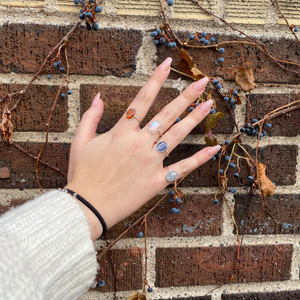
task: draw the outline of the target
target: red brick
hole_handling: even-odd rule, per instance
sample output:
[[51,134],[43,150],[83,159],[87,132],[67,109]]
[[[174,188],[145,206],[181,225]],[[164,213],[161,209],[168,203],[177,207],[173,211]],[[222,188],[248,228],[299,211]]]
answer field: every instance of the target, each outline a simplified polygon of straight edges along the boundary
[[291,244],[285,245],[264,245],[242,246],[240,254],[240,260],[237,259],[238,246],[224,247],[180,248],[158,248],[156,251],[156,278],[155,287],[187,286],[217,284],[225,284],[229,282],[229,278],[234,275],[230,283],[234,283],[276,281],[282,281],[290,279],[290,272],[293,248]]
[[[89,85],[81,85],[80,91],[81,107],[81,115],[90,107],[93,97],[99,92],[101,92],[101,98],[104,102],[104,113],[97,129],[97,133],[103,133],[108,131],[117,123],[129,106],[137,94],[141,87],[125,86],[90,85]],[[179,95],[179,91],[177,89],[167,88],[162,88],[144,120],[142,121],[141,126],[145,126],[153,117],[161,111],[163,107],[169,103]],[[232,117],[228,111],[224,102],[216,92],[213,92],[213,96],[217,102],[218,111],[222,111],[224,114],[224,118],[218,122],[214,129],[214,133],[225,134],[233,133],[234,123]],[[205,121],[204,121],[191,132],[193,134],[205,133]],[[183,119],[188,113],[186,110],[181,116]]]
[[[12,111],[12,122],[14,126],[14,131],[46,131],[46,127],[53,103],[57,93],[59,86],[31,85],[23,96],[16,110]],[[67,94],[65,98],[58,97],[58,100],[51,118],[49,131],[60,132],[64,131],[68,129],[68,101]],[[9,84],[0,84],[0,98],[4,97],[7,92],[12,93],[23,89],[25,85]],[[1,115],[4,108],[10,101],[5,102],[0,102],[0,109]],[[18,95],[13,98],[13,102],[8,106],[11,107],[15,100],[17,100],[19,96]]]
[[[263,147],[259,149],[259,154],[258,161],[266,165],[267,165],[266,174],[268,177],[278,185],[292,185],[296,183],[296,171],[298,147],[293,145],[268,145],[270,146]],[[213,162],[209,161],[198,168],[189,175],[186,178],[180,185],[185,187],[218,186],[218,161]],[[170,158],[166,158],[164,162],[167,166],[190,156],[204,148],[204,145],[199,145],[181,144],[170,154]],[[246,164],[243,159],[240,163],[241,170],[239,178],[235,179],[233,175],[237,170],[237,168],[229,168],[227,174],[229,179],[228,186],[248,186],[249,182],[247,178],[250,174]],[[255,157],[255,149],[252,149],[248,146],[244,146],[252,157]],[[222,158],[221,168],[224,170],[226,166],[224,161]],[[237,153],[242,155],[242,152],[237,148]]]
[[31,199],[12,199],[9,205],[4,205],[0,204],[0,216],[8,211],[12,208],[18,207],[19,206],[25,203]]
[[[98,265],[103,268],[104,276],[101,270],[98,270],[96,277],[97,282],[104,280],[106,285],[103,287],[96,286],[95,289],[102,292],[114,292],[114,277],[112,269],[111,261],[110,257],[112,257],[113,262],[117,281],[116,285],[118,291],[127,291],[137,290],[142,288],[143,278],[143,249],[137,248],[133,248],[129,249],[115,249],[111,250],[111,256],[108,251],[104,256],[98,259]],[[102,251],[102,250],[96,251],[99,255]]]
[[[176,215],[169,212],[169,208],[172,206],[168,197],[147,217],[147,233],[148,237],[163,237],[186,236],[193,236],[220,235],[222,231],[222,202],[221,198],[219,206],[213,205],[211,200],[214,199],[214,195],[195,195],[185,195],[183,198],[183,203],[180,214]],[[162,196],[158,195],[146,204],[140,209],[128,218],[120,222],[110,229],[107,233],[107,238],[115,238],[131,225],[135,221],[150,209]],[[136,238],[140,225],[139,223],[125,235],[125,238],[132,237]],[[144,233],[144,227],[142,226],[142,230]]]
[[259,220],[255,222],[260,214],[262,204],[260,196],[256,194],[251,196],[251,207],[249,213],[249,218],[247,222],[249,203],[249,195],[239,194],[235,196],[235,210],[234,214],[239,230],[240,235],[241,234],[299,234],[300,230],[299,226],[300,220],[299,212],[300,206],[300,196],[297,194],[276,194],[270,198],[266,198],[267,203],[270,211],[278,223],[277,225],[269,214],[266,207]]
[[[142,43],[142,31],[106,28],[98,31],[89,31],[84,27],[78,27],[69,38],[68,53],[70,68],[70,74],[101,75],[131,76],[136,68],[136,58],[137,52]],[[42,62],[52,48],[64,37],[71,27],[33,24],[13,24],[7,23],[2,26],[0,30],[0,44],[3,45],[1,52],[2,56],[0,60],[0,72],[5,73],[13,72],[20,73],[35,73]],[[62,57],[61,61],[65,65],[64,51],[62,51]],[[46,67],[50,66],[47,63]]]
[[[0,188],[38,188],[35,171],[36,167],[36,160],[28,156],[13,145],[5,143],[0,149],[0,168],[5,166],[10,170],[11,178],[7,179],[0,179]],[[48,143],[42,156],[41,159],[51,165],[58,168],[67,175],[70,145],[71,144],[61,143]],[[40,163],[39,166],[39,174],[40,182],[43,188],[60,188],[65,186],[67,182],[66,178],[61,174],[53,169]],[[43,143],[16,143],[32,155],[37,156],[43,145]]]
[[[247,97],[251,105],[251,119],[245,122],[250,122],[254,118],[259,120],[263,118],[266,114],[282,106],[297,100],[299,99],[299,94],[248,94]],[[271,120],[272,125],[272,129],[263,128],[267,131],[268,135],[281,136],[296,136],[300,134],[300,113],[299,109],[287,113],[277,117]],[[249,112],[249,105],[247,102],[247,116]]]
[[300,293],[299,289],[294,291],[284,291],[278,292],[258,293],[249,293],[229,294],[222,294],[221,300],[225,300],[275,300],[298,300],[300,297]]
[[[239,67],[250,66],[253,68],[254,76],[256,82],[295,83],[300,83],[300,75],[291,72],[287,72],[278,66],[268,57],[254,46],[251,45],[231,44],[221,46],[226,50],[223,55],[224,63],[220,64],[216,62],[219,55],[215,48],[199,49],[188,48],[187,51],[191,55],[201,71],[210,76],[219,76],[227,80],[234,80],[234,71]],[[287,59],[292,62],[298,63],[299,59],[299,47],[298,43],[295,39],[277,38],[268,38],[264,37],[259,40],[266,44],[266,49],[274,56],[280,59],[286,60]],[[177,48],[169,48],[165,45],[161,45],[157,47],[157,64],[161,63],[166,57],[171,56],[173,59],[172,65],[176,67],[180,59]],[[213,35],[218,43],[226,41],[249,41],[248,39],[239,37],[236,35]],[[179,32],[178,37],[183,41],[187,40],[190,34],[189,32]],[[171,72],[171,78],[178,78],[182,76],[176,73]],[[287,68],[299,71],[299,68],[291,65],[286,65]],[[199,45],[199,42],[193,41],[191,44]]]

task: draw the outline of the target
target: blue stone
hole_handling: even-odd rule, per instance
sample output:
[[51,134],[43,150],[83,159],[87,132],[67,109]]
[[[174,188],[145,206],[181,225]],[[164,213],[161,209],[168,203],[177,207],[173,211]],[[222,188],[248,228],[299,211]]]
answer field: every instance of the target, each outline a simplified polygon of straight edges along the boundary
[[156,151],[159,152],[164,152],[168,147],[168,143],[164,141],[159,142],[156,146]]

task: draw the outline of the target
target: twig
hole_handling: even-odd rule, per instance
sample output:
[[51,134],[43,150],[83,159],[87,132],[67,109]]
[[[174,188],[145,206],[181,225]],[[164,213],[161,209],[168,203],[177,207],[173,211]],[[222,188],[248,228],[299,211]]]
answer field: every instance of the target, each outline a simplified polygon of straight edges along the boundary
[[148,260],[147,253],[147,220],[145,216],[143,223],[144,221],[145,231],[145,239],[144,237],[145,241],[145,266],[144,273],[145,271],[144,282],[143,290],[142,294],[145,294],[146,292],[146,285],[148,284],[147,277],[147,258]]
[[170,69],[175,72],[179,74],[183,75],[190,78],[194,81],[196,80],[191,76],[183,72],[179,71],[178,70],[171,67]]

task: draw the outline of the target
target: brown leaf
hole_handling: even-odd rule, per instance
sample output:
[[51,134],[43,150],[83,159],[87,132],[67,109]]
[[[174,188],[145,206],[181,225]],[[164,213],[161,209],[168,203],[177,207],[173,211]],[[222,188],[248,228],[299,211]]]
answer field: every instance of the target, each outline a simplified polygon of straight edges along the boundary
[[141,294],[138,298],[138,300],[146,300],[146,298],[145,294]]
[[209,137],[205,137],[205,140],[206,146],[210,147],[210,146],[212,147],[217,145],[218,143],[216,138],[215,137],[211,138]]
[[10,178],[10,170],[6,167],[2,167],[4,168],[0,168],[0,177],[1,179]]
[[192,57],[183,49],[182,48],[179,52],[180,57],[182,58],[179,63],[178,66],[179,69],[188,75],[189,75],[195,79],[196,80],[198,80],[206,76],[200,70],[196,68],[197,66],[193,61]]
[[269,196],[267,197],[272,197],[274,194],[276,187],[269,178],[265,175],[266,165],[261,164],[263,163],[258,163],[258,171],[260,182],[260,184],[263,196],[264,197]]
[[128,296],[127,300],[138,300],[138,292],[134,291],[132,291]]
[[215,110],[216,108],[216,101],[212,96],[212,90],[209,90],[207,93],[207,100],[211,100],[209,99],[214,100],[212,101],[214,102],[212,106]]
[[206,118],[206,133],[208,133],[210,129],[214,128],[217,122],[217,120],[222,119],[224,116],[225,115],[221,112],[217,112],[213,114],[209,114]]
[[11,112],[6,108],[5,108],[2,115],[2,119],[0,123],[0,133],[3,141],[7,140],[11,143],[13,135],[13,125],[10,120],[11,118]]
[[238,95],[236,98],[236,104],[238,105],[242,104],[241,97]]
[[255,79],[254,78],[252,67],[248,68],[240,67],[235,72],[235,82],[241,87],[244,92],[247,92],[255,88],[256,86],[254,82]]

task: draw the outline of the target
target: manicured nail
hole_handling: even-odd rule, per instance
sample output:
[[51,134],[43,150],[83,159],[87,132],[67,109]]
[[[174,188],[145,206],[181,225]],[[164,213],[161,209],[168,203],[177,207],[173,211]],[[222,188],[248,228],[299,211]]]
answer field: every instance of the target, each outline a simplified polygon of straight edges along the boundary
[[196,82],[193,86],[195,90],[199,92],[203,92],[206,86],[209,81],[210,80],[206,77],[203,78]]
[[219,145],[217,145],[207,150],[207,154],[210,156],[214,156],[221,148],[221,146]]
[[165,71],[167,71],[170,67],[172,60],[172,59],[173,58],[169,57],[166,59],[160,64],[159,69]]
[[214,101],[211,99],[203,103],[199,106],[199,108],[202,112],[206,114],[207,113],[211,110],[211,106],[213,105]]
[[100,100],[100,91],[95,97],[93,100],[92,105],[93,106],[99,105],[98,104]]

